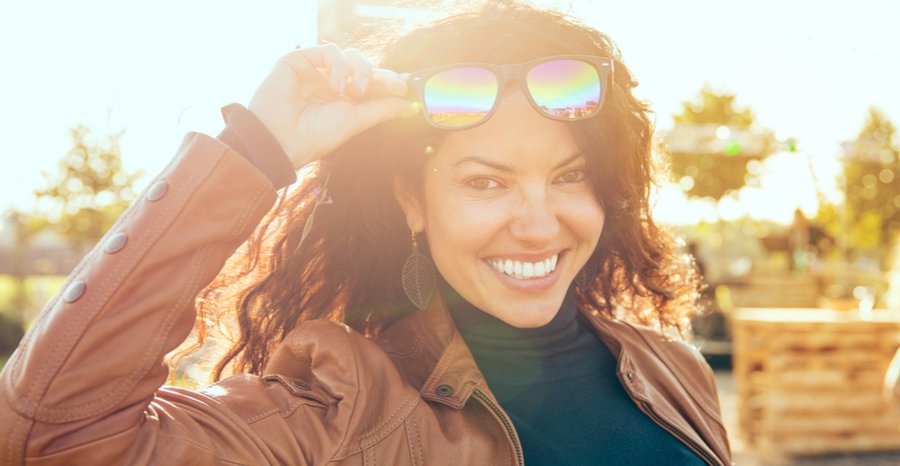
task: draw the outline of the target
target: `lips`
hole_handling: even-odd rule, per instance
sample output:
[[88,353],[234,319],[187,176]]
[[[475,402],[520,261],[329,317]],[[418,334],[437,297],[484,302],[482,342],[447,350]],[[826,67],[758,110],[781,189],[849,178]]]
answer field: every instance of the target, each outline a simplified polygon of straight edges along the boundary
[[525,261],[501,257],[489,258],[485,261],[498,272],[518,279],[524,279],[541,278],[551,274],[556,268],[559,257],[559,252],[544,259],[536,261]]

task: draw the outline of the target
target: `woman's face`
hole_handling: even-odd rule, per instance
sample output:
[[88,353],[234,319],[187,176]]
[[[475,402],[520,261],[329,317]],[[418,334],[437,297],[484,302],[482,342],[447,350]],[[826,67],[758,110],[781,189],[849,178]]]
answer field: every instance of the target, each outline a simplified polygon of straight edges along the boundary
[[482,310],[515,327],[530,328],[545,325],[555,316],[572,281],[595,249],[604,223],[604,212],[594,196],[587,175],[585,161],[566,124],[543,117],[532,108],[518,86],[510,86],[505,91],[499,108],[487,122],[475,128],[448,133],[437,151],[427,157],[422,200],[398,196],[411,228],[417,232],[425,230],[434,264],[447,282],[465,299]]

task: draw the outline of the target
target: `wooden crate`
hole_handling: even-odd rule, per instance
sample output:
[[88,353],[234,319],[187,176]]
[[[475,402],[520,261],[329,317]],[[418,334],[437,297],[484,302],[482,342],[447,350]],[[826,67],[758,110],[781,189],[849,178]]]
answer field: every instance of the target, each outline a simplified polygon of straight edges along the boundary
[[900,346],[900,312],[876,311],[871,320],[858,320],[852,312],[815,309],[738,309],[733,318],[733,368],[738,397],[739,433],[750,448],[769,453],[797,455],[886,450],[900,450],[900,411],[885,389],[889,367]]

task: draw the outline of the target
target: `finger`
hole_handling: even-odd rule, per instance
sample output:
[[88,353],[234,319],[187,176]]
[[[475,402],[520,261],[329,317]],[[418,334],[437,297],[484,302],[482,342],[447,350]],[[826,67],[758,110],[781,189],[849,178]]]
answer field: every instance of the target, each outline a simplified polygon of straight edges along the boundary
[[343,95],[345,90],[346,82],[351,72],[351,67],[342,51],[334,44],[328,44],[298,49],[291,52],[281,58],[300,75],[312,67],[327,70],[330,84],[334,90]]
[[372,85],[380,91],[384,92],[388,95],[403,97],[407,96],[409,88],[403,75],[399,75],[393,71],[385,69],[374,69]]
[[352,84],[351,88],[355,91],[353,93],[355,97],[360,97],[366,93],[373,76],[373,66],[370,60],[362,54],[362,52],[354,48],[349,48],[343,52],[352,71]]

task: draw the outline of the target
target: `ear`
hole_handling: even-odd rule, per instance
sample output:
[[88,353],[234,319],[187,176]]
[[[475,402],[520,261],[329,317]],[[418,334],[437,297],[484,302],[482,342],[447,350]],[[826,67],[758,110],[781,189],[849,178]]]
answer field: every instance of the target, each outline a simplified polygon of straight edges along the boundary
[[392,183],[393,193],[400,206],[404,213],[408,227],[413,231],[417,233],[423,231],[425,227],[424,210],[420,199],[407,184],[398,179],[394,179]]

